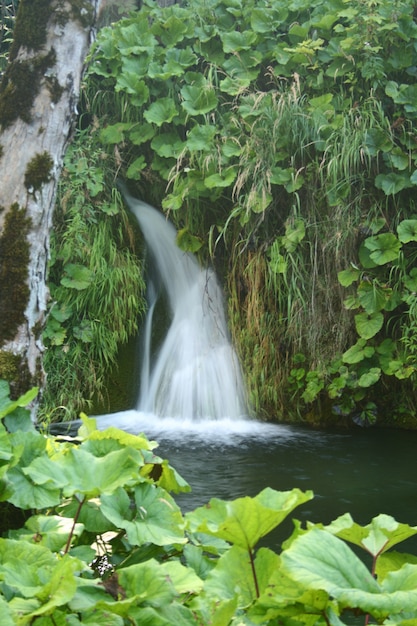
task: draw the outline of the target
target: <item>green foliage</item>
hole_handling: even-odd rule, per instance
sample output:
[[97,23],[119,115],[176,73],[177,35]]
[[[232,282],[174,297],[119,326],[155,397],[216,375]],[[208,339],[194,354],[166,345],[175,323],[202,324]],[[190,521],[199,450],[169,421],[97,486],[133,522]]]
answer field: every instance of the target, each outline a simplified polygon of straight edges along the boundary
[[144,309],[144,286],[141,261],[135,256],[135,236],[118,193],[111,189],[103,163],[105,156],[92,140],[81,137],[73,144],[66,155],[64,172],[60,186],[59,201],[55,216],[49,286],[52,298],[47,323],[43,334],[44,342],[48,349],[45,356],[44,365],[48,375],[41,411],[41,418],[54,420],[76,418],[79,412],[93,401],[106,403],[106,376],[116,367],[119,347],[136,334],[140,317]]
[[305,529],[295,520],[293,533],[278,552],[258,544],[298,507],[312,498],[314,494],[296,489],[280,493],[267,487],[256,496],[227,501],[215,499],[183,516],[172,494],[190,491],[188,485],[169,463],[156,454],[157,444],[142,435],[132,435],[114,428],[98,431],[95,420],[83,416],[78,436],[58,438],[35,430],[25,405],[37,396],[35,388],[14,402],[9,399],[8,383],[0,380],[0,506],[11,504],[28,516],[23,526],[6,531],[0,539],[0,615],[4,626],[38,624],[44,626],[60,624],[161,625],[180,624],[186,626],[213,624],[220,626],[284,624],[290,626],[310,624],[340,626],[348,622],[352,615],[383,624],[405,626],[417,620],[416,598],[417,557],[391,550],[417,533],[417,527],[398,522],[389,515],[381,514],[362,527],[347,513],[327,525],[308,523]]
[[[417,35],[412,0],[356,0],[347,6],[337,0],[290,3],[278,0],[264,6],[252,0],[239,7],[233,0],[214,0],[164,8],[146,3],[139,12],[101,31],[91,55],[85,100],[102,121],[101,142],[121,156],[121,171],[138,187],[140,194],[163,206],[182,230],[181,247],[214,257],[219,266],[226,263],[231,330],[241,356],[255,410],[288,418],[289,399],[299,411],[305,402],[319,398],[335,368],[335,357],[349,350],[355,330],[370,340],[385,328],[385,307],[372,312],[344,308],[345,287],[338,283],[338,273],[366,258],[371,268],[397,259],[402,241],[394,235],[396,223],[413,218],[417,155],[414,138],[416,113],[414,48]],[[295,354],[304,353],[311,375],[308,390],[291,379]],[[379,364],[355,374],[363,390],[374,384]],[[373,295],[364,288],[361,299],[383,298],[380,288]]]

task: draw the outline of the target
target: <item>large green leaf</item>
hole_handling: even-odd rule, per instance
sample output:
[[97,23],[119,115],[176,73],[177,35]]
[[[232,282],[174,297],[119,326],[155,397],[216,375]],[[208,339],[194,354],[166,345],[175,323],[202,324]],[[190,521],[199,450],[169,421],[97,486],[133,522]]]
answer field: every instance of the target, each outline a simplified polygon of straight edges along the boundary
[[375,183],[376,187],[383,190],[386,195],[394,195],[398,193],[404,189],[412,186],[409,175],[405,172],[398,174],[394,172],[391,172],[387,174],[380,174],[376,176]]
[[384,319],[382,312],[377,312],[370,314],[364,312],[358,314],[354,316],[356,330],[359,336],[364,339],[369,339],[375,336],[381,329],[383,325]]
[[212,143],[217,131],[216,126],[208,124],[202,125],[196,125],[189,131],[187,135],[186,144],[187,148],[191,151],[210,151],[212,148]]
[[151,484],[140,484],[135,489],[136,516],[133,515],[131,499],[124,489],[120,488],[110,495],[102,495],[101,500],[101,508],[104,515],[118,528],[122,528],[126,530],[129,542],[133,545],[142,545],[149,542],[158,545],[168,545],[174,543],[185,543],[184,532],[184,524],[180,510],[170,495],[164,490]]
[[397,229],[398,237],[401,243],[407,243],[411,241],[417,241],[417,219],[407,219],[402,221],[398,224]]
[[69,518],[56,515],[36,515],[29,518],[22,529],[10,532],[10,537],[15,539],[24,540],[30,543],[34,543],[48,547],[52,552],[59,552],[65,545],[71,532],[76,537],[80,536],[84,529],[84,525],[79,523],[74,524],[74,520]]
[[313,528],[307,532],[298,536],[282,554],[281,558],[283,567],[293,578],[309,588],[323,589],[335,597],[340,596],[342,590],[356,589],[376,594],[380,592],[380,587],[364,564],[343,541],[329,532],[318,528]]
[[325,590],[338,601],[340,608],[358,608],[380,620],[390,615],[403,615],[410,611],[414,617],[417,604],[417,565],[407,564],[397,571],[389,574],[379,585],[363,563],[348,547],[342,540],[326,531],[314,528],[295,539],[288,549],[281,556],[283,566],[290,576],[308,588]]
[[345,287],[349,286],[354,282],[358,280],[362,272],[357,267],[352,266],[347,269],[343,270],[338,273],[338,279],[340,284]]
[[313,495],[311,491],[302,492],[298,489],[282,492],[267,488],[253,498],[247,497],[240,498],[229,502],[214,498],[206,506],[198,508],[186,516],[189,528],[194,532],[201,532],[213,535],[245,549],[253,549],[259,540],[275,528],[298,506],[312,499]]
[[377,281],[366,281],[364,280],[359,283],[357,291],[359,302],[368,314],[380,311],[385,308],[385,305],[389,298],[391,291],[389,288],[380,286]]
[[161,97],[150,105],[148,109],[144,111],[144,116],[148,123],[153,123],[158,126],[162,126],[162,124],[171,122],[178,114],[175,102],[171,97]]
[[183,108],[189,115],[196,115],[208,113],[217,107],[218,103],[218,99],[215,91],[213,87],[207,83],[203,86],[184,85],[181,89],[182,103]]
[[247,30],[243,32],[236,30],[231,31],[222,33],[221,37],[223,44],[223,49],[225,53],[230,53],[234,54],[239,51],[244,50],[251,50],[255,41],[256,41],[257,37],[255,32],[251,30]]
[[381,514],[373,518],[370,523],[364,526],[359,525],[352,519],[351,515],[347,513],[339,517],[324,528],[328,531],[343,539],[363,548],[374,557],[388,550],[397,544],[417,534],[417,526],[411,526],[398,522],[391,516],[385,514]]
[[358,382],[359,387],[366,388],[370,387],[376,383],[380,379],[381,375],[381,369],[378,367],[373,367],[369,369],[369,370],[365,372],[359,377]]
[[258,595],[266,591],[270,578],[279,566],[279,557],[269,549],[261,548],[257,553],[252,566],[246,549],[235,545],[220,558],[215,567],[209,573],[204,585],[204,590],[207,595],[223,600],[232,599],[238,594],[238,607],[246,607],[252,604]]
[[10,392],[10,388],[8,383],[4,380],[0,380],[0,419],[1,419],[13,412],[16,409],[20,407],[22,408],[28,406],[36,397],[39,391],[38,387],[34,387],[27,392],[22,395],[16,400],[11,400],[9,396]]
[[371,259],[378,265],[383,265],[389,262],[397,260],[401,247],[401,243],[395,235],[391,233],[384,233],[367,238],[364,243],[365,247],[369,250]]
[[[138,477],[139,453],[131,449],[123,449],[111,452],[102,457],[97,457],[81,447],[73,447],[69,449],[65,455],[52,459],[44,455],[35,459],[24,469],[19,483],[22,489],[26,483],[27,498],[32,489],[34,494],[38,493],[47,496],[49,491],[51,497],[55,496],[57,489],[62,489],[65,496],[71,496],[76,493],[82,494],[87,497],[95,497],[103,493],[111,493],[120,486],[125,484],[130,480]],[[51,504],[39,504],[35,508],[45,508]],[[23,475],[27,482],[23,480]]]
[[368,346],[366,339],[360,338],[359,340],[344,353],[343,352],[342,358],[344,362],[350,364],[354,364],[358,363],[367,358],[371,358],[375,351],[374,346]]
[[60,282],[65,287],[79,291],[87,289],[93,281],[94,277],[94,273],[88,268],[82,265],[69,263],[64,266],[64,276]]

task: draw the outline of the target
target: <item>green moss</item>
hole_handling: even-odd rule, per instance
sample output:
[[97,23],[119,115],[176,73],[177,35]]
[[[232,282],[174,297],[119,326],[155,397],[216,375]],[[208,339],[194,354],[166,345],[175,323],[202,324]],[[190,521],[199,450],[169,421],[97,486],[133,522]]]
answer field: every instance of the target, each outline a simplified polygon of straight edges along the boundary
[[0,144],[0,159],[1,159],[4,153],[4,150],[3,145]]
[[10,51],[10,59],[14,61],[21,46],[24,46],[27,50],[39,51],[46,42],[47,36],[47,26],[50,19],[53,15],[54,10],[52,6],[52,0],[20,0],[13,36],[13,42]]
[[4,129],[11,125],[14,121],[20,118],[27,123],[30,123],[32,119],[32,109],[34,101],[39,92],[42,78],[46,71],[55,65],[56,61],[56,55],[53,49],[48,54],[39,56],[30,60],[24,61],[15,61],[9,64],[4,74],[0,87],[0,116],[1,124]]
[[50,179],[51,170],[53,166],[53,160],[48,152],[44,151],[43,153],[37,154],[29,161],[26,169],[24,181],[25,186],[28,190],[35,191],[39,190],[43,184],[47,183]]
[[19,327],[25,320],[25,311],[29,297],[29,288],[27,282],[27,277],[29,258],[29,246],[27,238],[31,223],[24,210],[16,203],[11,206],[5,218],[4,229],[0,239],[0,344],[14,338]]
[[14,354],[8,351],[0,351],[0,378],[9,382],[12,381],[17,380],[19,377],[20,368],[21,364],[21,360],[20,356]]
[[64,87],[61,86],[56,76],[51,76],[46,78],[47,86],[49,91],[51,95],[51,99],[54,104],[58,103],[61,97],[64,90]]

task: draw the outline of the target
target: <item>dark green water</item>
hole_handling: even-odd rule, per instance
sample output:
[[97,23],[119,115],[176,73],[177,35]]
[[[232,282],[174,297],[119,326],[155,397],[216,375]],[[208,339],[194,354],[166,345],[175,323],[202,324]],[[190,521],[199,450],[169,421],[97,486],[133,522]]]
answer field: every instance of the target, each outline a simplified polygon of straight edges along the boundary
[[[185,511],[204,504],[212,497],[230,499],[247,495],[253,496],[266,487],[288,491],[294,487],[313,490],[315,498],[294,511],[291,517],[304,521],[328,523],[348,511],[357,523],[366,524],[379,513],[386,513],[405,523],[417,526],[417,478],[416,473],[417,433],[401,431],[369,429],[345,433],[334,433],[282,426],[270,427],[267,432],[244,436],[228,436],[208,437],[180,434],[167,437],[159,436],[159,454],[169,459],[171,463],[192,486],[192,493],[179,496],[178,500]],[[274,535],[278,542],[290,534],[292,524],[290,520]],[[417,541],[409,540],[406,546],[417,554]]]

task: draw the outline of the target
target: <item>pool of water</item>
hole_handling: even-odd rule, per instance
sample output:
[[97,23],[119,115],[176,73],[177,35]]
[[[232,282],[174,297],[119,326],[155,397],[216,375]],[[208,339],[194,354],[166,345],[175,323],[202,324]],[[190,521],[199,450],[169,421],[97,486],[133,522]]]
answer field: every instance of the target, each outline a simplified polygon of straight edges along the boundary
[[[159,443],[158,454],[167,459],[191,485],[192,493],[178,495],[177,500],[184,512],[207,503],[212,497],[231,499],[247,495],[253,496],[267,486],[281,491],[297,487],[302,490],[311,489],[315,495],[314,499],[296,509],[291,516],[303,521],[328,523],[348,511],[357,523],[366,524],[380,512],[391,515],[401,522],[417,526],[417,483],[416,468],[417,432],[371,428],[334,432],[282,425],[264,424],[247,420],[235,421],[191,422],[157,418],[132,411],[99,417],[100,429],[112,424],[136,433],[142,432]],[[291,533],[292,523],[289,519],[270,539],[270,543],[280,542]],[[417,541],[408,540],[413,549],[417,555]]]

